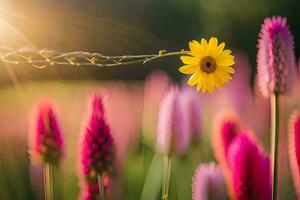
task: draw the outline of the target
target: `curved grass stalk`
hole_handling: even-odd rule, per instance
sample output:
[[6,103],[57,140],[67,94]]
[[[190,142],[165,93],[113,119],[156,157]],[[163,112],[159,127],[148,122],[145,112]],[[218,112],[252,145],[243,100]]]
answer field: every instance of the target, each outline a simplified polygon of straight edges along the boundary
[[184,51],[168,52],[165,50],[160,50],[157,54],[135,55],[107,56],[99,53],[94,53],[78,51],[72,52],[66,52],[66,53],[48,50],[42,50],[38,51],[28,48],[23,48],[16,50],[11,49],[7,47],[0,47],[0,59],[2,62],[14,64],[29,64],[35,67],[40,68],[44,68],[48,66],[55,65],[65,65],[86,66],[90,66],[109,67],[126,65],[135,64],[144,64],[154,60],[166,57],[176,56],[181,55],[185,55],[191,53],[188,51]]

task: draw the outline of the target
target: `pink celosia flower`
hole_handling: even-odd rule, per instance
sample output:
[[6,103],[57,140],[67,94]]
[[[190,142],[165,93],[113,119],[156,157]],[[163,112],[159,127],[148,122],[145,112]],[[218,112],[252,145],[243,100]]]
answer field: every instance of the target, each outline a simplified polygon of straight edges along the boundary
[[212,145],[214,153],[216,159],[220,164],[222,168],[227,186],[228,193],[231,198],[233,197],[233,192],[232,183],[231,172],[230,168],[228,164],[228,150],[232,142],[237,136],[237,134],[240,129],[240,123],[236,115],[230,112],[227,112],[223,113],[219,113],[215,119],[214,120],[213,125],[212,140]]
[[159,151],[164,154],[169,155],[173,153],[179,154],[183,154],[186,152],[188,144],[187,127],[182,108],[179,101],[178,95],[179,91],[178,88],[172,88],[165,96],[160,105],[157,130],[157,141],[156,145]]
[[291,172],[293,176],[294,183],[298,199],[300,199],[300,114],[299,112],[295,112],[292,116],[291,118],[289,130],[289,156],[290,160]]
[[232,172],[232,180],[234,192],[235,199],[240,200],[271,200],[271,180],[270,163],[268,155],[265,153],[263,151],[254,139],[245,134],[240,133],[234,140],[230,146],[228,155],[228,159]]
[[295,66],[294,43],[292,34],[291,34],[287,25],[286,19],[278,16],[273,16],[275,17],[265,19],[260,32],[258,46],[257,63],[258,79],[260,88],[264,96],[268,97],[272,93],[285,93],[290,91],[295,74]]
[[111,172],[114,159],[114,148],[113,139],[110,133],[109,127],[105,119],[104,112],[103,97],[99,94],[94,94],[91,98],[89,103],[89,107],[86,124],[84,126],[80,149],[80,156],[81,168],[84,175],[87,181],[94,182],[97,174],[101,175],[105,172]]
[[61,132],[53,106],[48,100],[40,100],[34,107],[32,114],[30,118],[29,144],[29,153],[33,162],[44,162],[53,164],[57,164],[61,159],[63,155],[63,140]]
[[225,184],[221,168],[213,163],[209,163],[207,164],[203,164],[199,165],[193,178],[192,189],[192,199],[195,200],[222,200],[227,198]]

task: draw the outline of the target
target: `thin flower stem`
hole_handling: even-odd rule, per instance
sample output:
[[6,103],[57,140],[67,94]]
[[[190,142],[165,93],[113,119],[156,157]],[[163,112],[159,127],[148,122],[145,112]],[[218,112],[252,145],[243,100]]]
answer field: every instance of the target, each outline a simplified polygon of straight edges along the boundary
[[53,200],[54,198],[54,193],[53,186],[54,188],[53,181],[53,166],[49,163],[45,163],[43,167],[44,184],[44,186],[45,200]]
[[105,196],[104,192],[105,194],[103,179],[101,175],[99,174],[97,174],[97,178],[99,189],[99,199],[101,200],[105,200]]
[[166,200],[168,199],[169,187],[170,178],[171,172],[171,156],[167,155],[164,158],[164,165],[163,174],[162,191],[162,200]]
[[86,66],[92,66],[107,67],[120,66],[140,63],[144,64],[157,59],[167,57],[182,55],[187,55],[191,52],[182,50],[181,51],[169,52],[162,50],[155,54],[135,55],[108,56],[99,53],[81,52],[83,51],[67,52],[66,53],[47,50],[42,50],[38,51],[31,49],[23,49],[15,50],[5,47],[0,47],[0,61],[5,63],[20,64],[30,64],[35,67],[41,69],[53,65],[63,65]]
[[276,200],[277,196],[277,186],[278,188],[277,181],[277,167],[278,149],[279,129],[279,97],[276,93],[271,96],[271,128],[272,148],[272,200]]

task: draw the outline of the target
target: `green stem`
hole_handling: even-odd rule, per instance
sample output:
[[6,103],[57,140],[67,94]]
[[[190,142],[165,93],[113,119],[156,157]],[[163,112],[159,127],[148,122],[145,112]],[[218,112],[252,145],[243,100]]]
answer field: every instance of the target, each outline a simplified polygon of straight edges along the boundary
[[277,196],[277,168],[278,148],[279,128],[279,100],[278,93],[277,95],[276,93],[271,96],[271,127],[272,147],[272,200],[276,200]]
[[97,177],[99,189],[99,199],[101,200],[105,200],[105,198],[104,191],[105,193],[103,179],[101,175],[99,174],[97,174]]
[[45,163],[43,167],[44,184],[44,186],[45,200],[53,200],[54,198],[53,181],[53,166],[51,164],[47,163]]
[[169,187],[170,178],[171,172],[171,156],[167,155],[166,155],[164,159],[164,165],[162,185],[162,200],[166,200],[168,199]]

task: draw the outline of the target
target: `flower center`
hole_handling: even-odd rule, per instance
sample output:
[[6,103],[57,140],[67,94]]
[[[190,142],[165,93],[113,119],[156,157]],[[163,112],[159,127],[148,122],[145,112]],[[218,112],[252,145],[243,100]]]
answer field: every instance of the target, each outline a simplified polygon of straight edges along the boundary
[[215,71],[216,69],[216,64],[215,59],[210,56],[207,56],[203,58],[199,64],[202,71],[207,72],[205,73],[210,73]]

